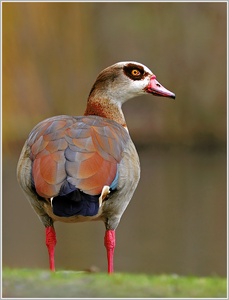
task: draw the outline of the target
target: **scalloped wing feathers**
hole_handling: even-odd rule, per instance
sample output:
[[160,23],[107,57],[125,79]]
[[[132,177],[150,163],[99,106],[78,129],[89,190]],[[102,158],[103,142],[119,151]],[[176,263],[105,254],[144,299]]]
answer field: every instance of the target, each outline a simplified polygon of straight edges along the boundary
[[114,121],[95,116],[72,117],[63,115],[55,117],[45,120],[37,125],[31,132],[27,142],[31,149],[30,158],[33,162],[32,167],[32,178],[36,191],[40,196],[49,198],[59,195],[63,195],[72,191],[72,187],[77,188],[90,195],[96,195],[100,194],[104,185],[110,185],[116,176],[118,163],[121,161],[124,149],[129,139],[129,135],[123,127]]

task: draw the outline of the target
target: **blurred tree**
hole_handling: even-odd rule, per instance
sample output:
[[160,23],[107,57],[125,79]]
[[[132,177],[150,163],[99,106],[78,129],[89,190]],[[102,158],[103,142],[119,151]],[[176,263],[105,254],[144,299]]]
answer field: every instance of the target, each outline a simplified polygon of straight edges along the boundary
[[123,106],[131,133],[136,143],[149,144],[154,143],[196,145],[204,146],[225,145],[226,137],[226,3],[221,2],[217,3],[162,3],[62,3],[31,3],[3,2],[3,9],[3,149],[8,153],[14,150],[19,151],[28,133],[37,122],[47,117],[57,114],[83,114],[88,94],[97,74],[105,67],[118,61],[133,60],[144,63],[154,72],[161,83],[176,93],[177,98],[175,102],[150,97],[137,100]]

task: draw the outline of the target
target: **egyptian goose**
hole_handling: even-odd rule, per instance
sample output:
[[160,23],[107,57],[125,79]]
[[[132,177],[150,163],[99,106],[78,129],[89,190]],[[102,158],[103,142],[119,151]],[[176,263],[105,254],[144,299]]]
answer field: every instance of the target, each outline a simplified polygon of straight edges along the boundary
[[126,208],[131,199],[136,188],[140,177],[140,170],[138,154],[129,134],[122,110],[122,104],[129,99],[142,94],[151,94],[166,97],[175,98],[175,94],[166,89],[156,80],[156,76],[144,65],[136,62],[119,62],[103,70],[98,76],[90,92],[84,116],[74,116],[62,115],[49,118],[41,122],[34,127],[24,145],[17,165],[17,175],[19,183],[27,198],[46,229],[46,240],[49,256],[50,269],[55,272],[54,251],[56,243],[56,236],[54,226],[54,221],[71,222],[76,222],[102,220],[106,228],[104,243],[107,252],[108,268],[108,273],[113,273],[113,257],[115,246],[115,231]]

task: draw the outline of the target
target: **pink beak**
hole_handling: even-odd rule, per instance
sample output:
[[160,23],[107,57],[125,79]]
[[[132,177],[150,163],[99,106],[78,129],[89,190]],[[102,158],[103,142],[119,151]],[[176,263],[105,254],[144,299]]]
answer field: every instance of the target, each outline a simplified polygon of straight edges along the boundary
[[168,97],[175,99],[175,94],[165,88],[156,80],[156,76],[154,75],[153,75],[150,80],[150,82],[147,88],[146,89],[147,92],[157,96]]

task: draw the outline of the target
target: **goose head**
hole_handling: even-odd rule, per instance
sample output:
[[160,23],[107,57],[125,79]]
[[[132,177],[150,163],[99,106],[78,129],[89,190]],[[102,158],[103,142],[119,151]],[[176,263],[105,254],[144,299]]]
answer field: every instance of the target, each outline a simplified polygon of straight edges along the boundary
[[159,83],[156,79],[156,77],[150,69],[143,64],[131,61],[126,62],[119,62],[103,70],[98,76],[93,86],[89,95],[89,99],[92,98],[100,99],[105,98],[109,100],[118,104],[122,104],[129,99],[140,95],[147,94],[151,94],[157,96],[167,97],[175,99],[175,94],[168,90]]

